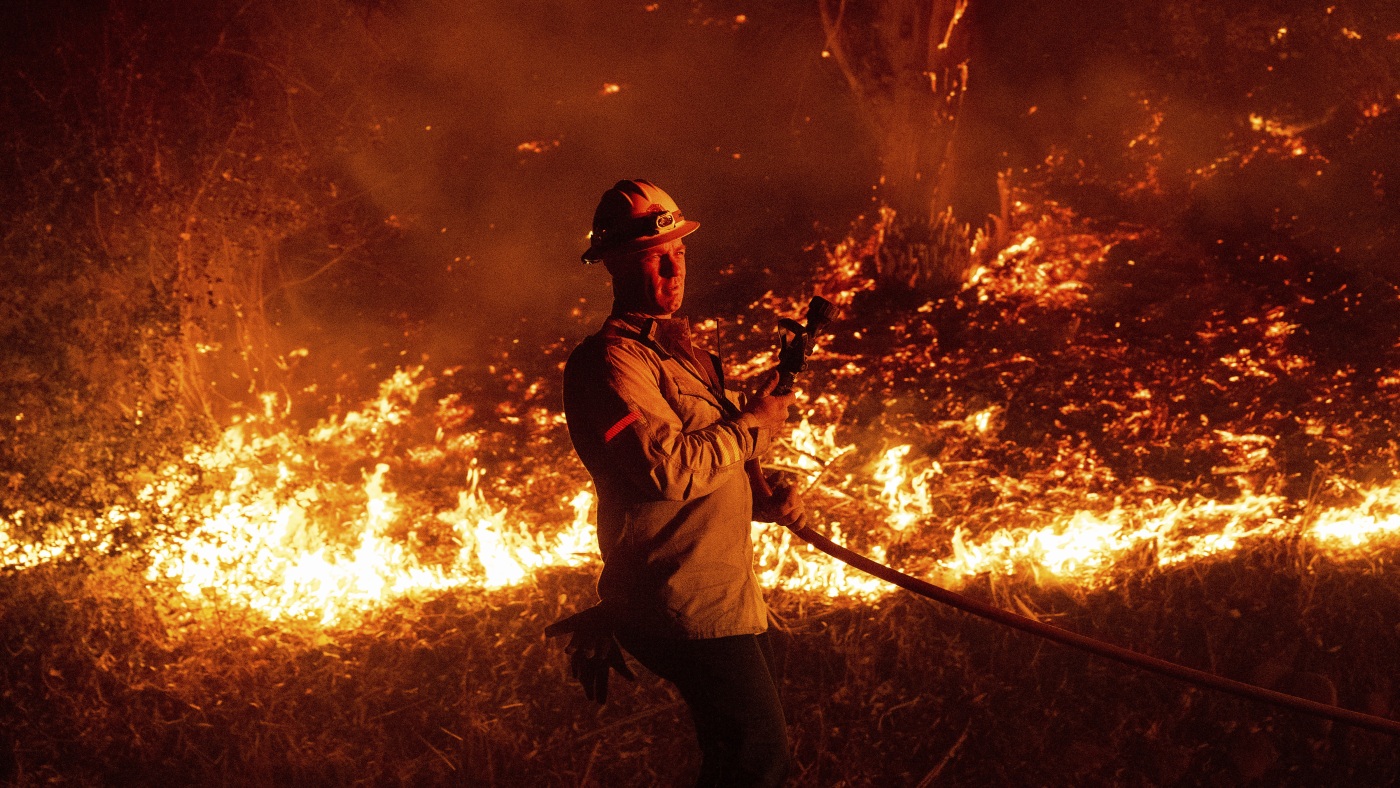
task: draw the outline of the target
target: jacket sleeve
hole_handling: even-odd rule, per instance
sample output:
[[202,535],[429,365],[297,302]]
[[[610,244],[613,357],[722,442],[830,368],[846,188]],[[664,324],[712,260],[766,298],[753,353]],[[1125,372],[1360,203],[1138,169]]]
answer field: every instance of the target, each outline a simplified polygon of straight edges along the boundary
[[628,423],[614,434],[605,436],[605,453],[623,477],[647,495],[665,500],[684,501],[704,496],[725,480],[728,473],[742,473],[742,463],[766,452],[771,437],[752,415],[743,414],[732,420],[721,419],[703,428],[685,433],[681,419],[662,394],[660,372],[654,359],[630,344],[611,345],[606,352],[607,388],[601,397],[614,400],[616,412],[624,412]]

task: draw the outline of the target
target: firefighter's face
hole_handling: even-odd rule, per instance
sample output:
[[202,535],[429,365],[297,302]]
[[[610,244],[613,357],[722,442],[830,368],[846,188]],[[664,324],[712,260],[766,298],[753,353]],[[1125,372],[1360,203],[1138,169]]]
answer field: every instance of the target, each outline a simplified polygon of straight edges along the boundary
[[682,240],[678,239],[663,244],[604,261],[612,276],[615,299],[623,309],[658,317],[668,317],[680,309],[684,296],[685,274],[685,247]]

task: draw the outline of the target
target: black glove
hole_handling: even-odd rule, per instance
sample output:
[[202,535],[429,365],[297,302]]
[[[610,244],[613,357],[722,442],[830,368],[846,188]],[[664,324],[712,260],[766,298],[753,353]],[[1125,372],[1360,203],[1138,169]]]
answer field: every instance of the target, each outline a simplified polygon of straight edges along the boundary
[[582,685],[587,698],[601,704],[605,704],[610,670],[615,670],[630,681],[636,678],[627,665],[622,651],[614,636],[611,618],[600,604],[548,625],[544,635],[551,637],[567,634],[573,635],[565,650],[570,656],[571,675]]

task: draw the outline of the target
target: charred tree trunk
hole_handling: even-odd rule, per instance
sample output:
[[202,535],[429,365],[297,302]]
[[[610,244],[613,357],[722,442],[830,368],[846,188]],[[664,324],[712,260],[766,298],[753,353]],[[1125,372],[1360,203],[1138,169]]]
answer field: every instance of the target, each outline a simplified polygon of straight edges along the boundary
[[[887,214],[886,242],[877,257],[881,284],[935,290],[962,282],[970,265],[969,251],[975,236],[972,224],[953,214],[953,187],[960,174],[954,171],[954,144],[957,137],[959,113],[968,84],[971,37],[965,18],[970,0],[887,0],[866,5],[837,0],[818,0],[827,42],[825,54],[833,58],[857,99],[878,151],[882,170],[879,194],[892,215]],[[980,228],[986,211],[977,210],[971,219]],[[990,185],[995,173],[983,173]]]
[[827,39],[826,52],[833,58],[861,105],[869,130],[876,140],[882,167],[881,193],[888,205],[911,220],[928,220],[948,206],[949,148],[955,133],[957,111],[967,86],[968,46],[961,22],[969,0],[891,0],[858,7],[843,0],[821,0],[820,8]]

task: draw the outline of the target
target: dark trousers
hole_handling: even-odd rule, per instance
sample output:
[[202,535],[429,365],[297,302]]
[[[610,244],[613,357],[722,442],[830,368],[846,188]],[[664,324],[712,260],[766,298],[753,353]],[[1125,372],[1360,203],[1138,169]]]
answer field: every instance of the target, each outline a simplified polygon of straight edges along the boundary
[[703,757],[698,786],[780,786],[784,782],[789,766],[788,739],[775,676],[772,648],[767,633],[700,640],[663,639],[619,630],[617,636],[624,649],[655,674],[675,684],[690,709]]

